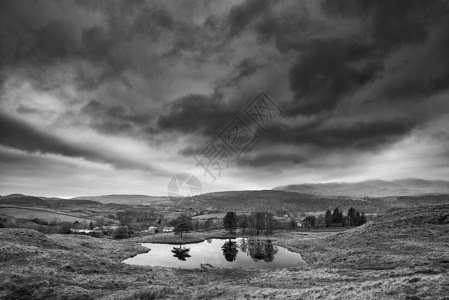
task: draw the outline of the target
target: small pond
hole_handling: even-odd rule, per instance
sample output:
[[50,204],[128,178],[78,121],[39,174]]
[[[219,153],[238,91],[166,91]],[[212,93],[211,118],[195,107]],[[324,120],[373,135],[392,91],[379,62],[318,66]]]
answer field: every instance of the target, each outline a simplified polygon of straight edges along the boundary
[[136,265],[171,267],[191,269],[200,267],[203,262],[219,268],[269,269],[287,268],[307,265],[300,254],[288,250],[282,247],[274,246],[271,240],[251,238],[237,238],[235,239],[209,239],[199,243],[173,245],[169,244],[143,243],[142,245],[151,249],[148,253],[139,254],[123,261],[124,263]]

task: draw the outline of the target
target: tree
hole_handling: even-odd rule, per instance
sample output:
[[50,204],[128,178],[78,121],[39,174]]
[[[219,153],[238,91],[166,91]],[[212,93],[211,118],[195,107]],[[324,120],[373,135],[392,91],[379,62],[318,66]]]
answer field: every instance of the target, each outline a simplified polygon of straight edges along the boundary
[[89,224],[89,229],[92,230],[94,229],[94,226],[92,220]]
[[197,232],[199,228],[199,224],[200,225],[198,220],[196,220],[195,225],[195,229]]
[[329,210],[327,210],[325,216],[325,221],[326,227],[330,227],[332,222],[333,216],[331,211]]
[[303,220],[302,224],[306,227],[310,228],[315,226],[316,221],[316,217],[314,216],[308,216]]
[[359,212],[357,210],[355,217],[355,226],[360,226],[361,224],[360,225],[361,221],[361,216]]
[[5,227],[3,223],[1,221],[0,223],[0,228],[4,228]]
[[213,223],[213,219],[212,218],[208,218],[205,223],[204,225],[206,229],[210,229],[210,227],[211,227]]
[[348,211],[347,215],[349,222],[350,226],[355,226],[356,211],[352,206]]
[[177,220],[176,218],[176,225],[174,229],[174,234],[182,236],[183,233],[189,233],[191,230],[192,229],[191,218],[185,215],[181,215]]
[[367,219],[364,213],[365,212],[362,212],[360,220],[360,225],[362,225],[366,223],[367,221]]
[[102,219],[98,220],[97,219],[94,225],[94,227],[100,227],[98,228],[102,229],[104,225],[104,220]]
[[290,230],[293,230],[297,228],[298,226],[296,219],[292,217],[289,222],[289,226],[288,224]]
[[256,234],[262,233],[265,230],[266,235],[267,234],[271,232],[274,226],[273,217],[271,213],[265,212],[256,212],[258,213],[253,213],[251,217],[252,228],[256,229]]
[[238,221],[238,219],[236,213],[231,211],[227,213],[223,220],[224,229],[229,231],[229,233],[234,234],[237,227]]
[[340,216],[340,212],[337,206],[334,210],[332,219],[332,223],[341,223]]
[[113,237],[116,239],[122,239],[128,237],[129,237],[129,233],[128,228],[127,226],[119,226],[114,232]]
[[238,217],[240,218],[239,219],[238,226],[242,228],[242,234],[246,233],[245,232],[245,229],[248,228],[249,224],[248,216],[246,215],[242,215]]
[[341,213],[340,211],[339,216],[339,220],[340,222],[339,223],[343,225],[341,226],[345,226],[345,218],[342,211]]
[[71,233],[71,228],[74,226],[69,222],[65,222],[61,223],[61,224],[58,229],[58,233],[65,234],[67,234]]

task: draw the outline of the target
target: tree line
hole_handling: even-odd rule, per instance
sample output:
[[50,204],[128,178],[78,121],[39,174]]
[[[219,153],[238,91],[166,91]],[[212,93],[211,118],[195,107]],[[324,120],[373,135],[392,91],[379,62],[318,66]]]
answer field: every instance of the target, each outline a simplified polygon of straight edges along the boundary
[[359,212],[352,207],[347,212],[346,216],[336,207],[333,212],[328,209],[325,214],[317,216],[308,216],[302,221],[302,225],[309,228],[314,227],[333,227],[356,226],[360,226],[366,223],[367,219],[364,212]]

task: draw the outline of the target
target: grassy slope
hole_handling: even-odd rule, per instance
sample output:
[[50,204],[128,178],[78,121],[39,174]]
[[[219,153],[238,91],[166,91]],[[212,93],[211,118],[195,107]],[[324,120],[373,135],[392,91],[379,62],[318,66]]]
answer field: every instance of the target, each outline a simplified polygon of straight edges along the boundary
[[419,207],[394,211],[384,216],[375,222],[368,223],[363,226],[320,239],[316,239],[312,241],[295,241],[285,242],[302,250],[312,248],[316,251],[301,251],[315,266],[347,267],[361,269],[390,269],[402,266],[426,266],[449,267],[444,261],[449,259],[449,205],[438,205],[436,206]]
[[9,206],[7,207],[0,207],[0,214],[3,215],[16,218],[28,219],[39,218],[50,222],[54,219],[58,219],[62,222],[66,221],[71,222],[78,221],[80,222],[85,221],[89,222],[91,221],[95,222],[95,218],[89,218],[88,216],[77,213],[73,213],[69,214],[65,212],[61,211],[40,209],[30,208],[26,208]]
[[87,299],[101,297],[130,287],[143,288],[147,287],[150,281],[154,281],[154,288],[157,289],[161,281],[157,279],[166,274],[148,268],[129,266],[119,262],[123,259],[149,250],[136,243],[103,239],[97,239],[86,236],[64,235],[45,235],[32,230],[20,229],[0,229],[0,295],[0,299],[51,299],[55,298],[74,299]]
[[410,178],[410,179],[395,180],[391,181],[379,180],[370,180],[353,183],[338,183],[334,182],[329,183],[309,184],[288,185],[274,188],[275,190],[279,190],[303,193],[326,196],[341,195],[360,197],[369,196],[375,197],[386,196],[420,195],[431,194],[445,194],[449,193],[449,182],[437,180],[438,181],[430,181]]
[[299,299],[331,298],[336,299],[419,299],[440,299],[449,294],[449,226],[448,221],[449,205],[433,206],[391,212],[377,222],[343,232],[333,233],[289,233],[276,236],[277,244],[283,245],[302,254],[310,266],[300,269],[288,269],[273,271],[222,270],[214,269],[209,272],[198,270],[183,270],[130,266],[119,263],[120,260],[145,250],[133,241],[116,241],[77,236],[43,235],[31,230],[9,229],[0,229],[0,298],[17,299],[24,295],[39,299],[54,298],[68,298],[79,299],[92,297],[106,299],[127,299],[134,291],[147,289],[160,290],[165,289],[163,294],[172,299]]
[[328,209],[333,209],[337,206],[346,211],[351,206],[355,207],[357,210],[367,212],[380,212],[386,210],[387,206],[382,202],[376,201],[363,201],[346,198],[337,199],[293,192],[273,190],[262,190],[260,191],[238,191],[220,192],[204,194],[191,198],[184,198],[177,203],[180,206],[187,208],[191,207],[200,210],[206,208],[220,208],[224,211],[241,211],[254,210],[275,212],[278,210],[307,212],[314,211],[324,211]]

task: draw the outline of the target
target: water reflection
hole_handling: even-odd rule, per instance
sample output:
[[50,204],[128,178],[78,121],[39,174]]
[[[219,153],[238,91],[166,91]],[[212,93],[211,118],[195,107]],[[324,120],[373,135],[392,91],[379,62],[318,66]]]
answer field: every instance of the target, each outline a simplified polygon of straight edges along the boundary
[[247,245],[244,246],[247,250],[247,254],[256,262],[260,260],[262,260],[268,263],[268,262],[272,262],[274,259],[275,254],[278,252],[278,248],[273,245],[271,240],[251,239],[253,238],[249,239],[248,238]]
[[[223,244],[222,249],[223,255],[227,261],[231,262],[236,260],[238,252],[239,252],[238,247],[244,253],[250,256],[255,262],[260,261],[264,261],[268,263],[273,261],[275,255],[278,251],[278,248],[273,245],[271,240],[251,238],[241,238],[239,247],[237,246],[237,242],[230,239]],[[172,256],[176,257],[180,260],[184,261],[191,256],[189,253],[191,248],[182,248],[181,244],[178,249],[175,247],[170,251],[175,254]],[[209,241],[206,242],[210,243]]]
[[202,263],[209,264],[215,268],[241,268],[272,269],[306,265],[299,254],[292,252],[282,247],[273,245],[272,241],[267,239],[245,238],[237,238],[224,240],[216,239],[207,240],[197,243],[176,245],[147,243],[142,245],[151,249],[148,253],[144,253],[128,259],[124,261],[125,263],[142,265],[187,268],[200,268]]
[[229,238],[229,241],[225,242],[223,246],[222,247],[223,254],[226,260],[230,262],[234,261],[236,258],[238,253],[237,244],[235,241],[231,241]]
[[188,258],[192,256],[189,254],[190,250],[190,248],[183,248],[181,244],[178,249],[175,247],[170,251],[175,254],[173,256],[177,258],[182,261],[186,261],[186,258]]
[[[273,261],[275,255],[278,251],[277,247],[273,245],[271,240],[251,238],[241,238],[239,247],[237,246],[237,242],[230,239],[223,244],[222,249],[223,255],[227,261],[231,262],[235,260],[239,251],[238,248],[244,253],[246,253],[256,262],[262,260],[268,263]],[[181,244],[178,249],[175,247],[170,251],[175,254],[173,256],[178,258],[180,260],[184,261],[191,256],[189,253],[191,248],[182,248]],[[210,243],[209,239],[207,242]]]

